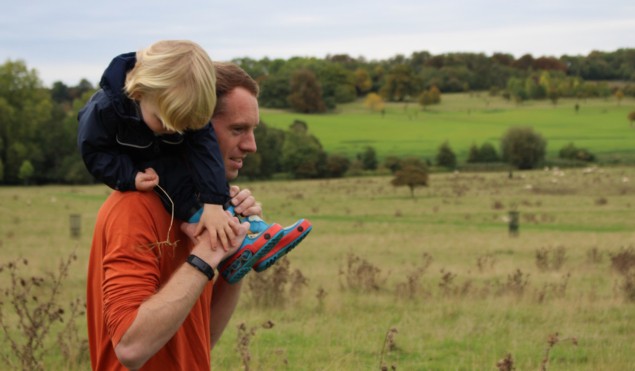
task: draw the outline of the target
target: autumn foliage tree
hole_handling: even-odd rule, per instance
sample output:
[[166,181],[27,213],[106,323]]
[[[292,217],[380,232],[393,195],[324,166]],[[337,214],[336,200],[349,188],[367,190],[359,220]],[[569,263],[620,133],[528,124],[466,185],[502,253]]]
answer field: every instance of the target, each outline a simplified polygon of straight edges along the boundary
[[396,187],[403,186],[407,186],[410,190],[412,198],[415,198],[415,188],[429,185],[428,184],[428,168],[423,162],[417,161],[405,161],[402,169],[395,172],[395,177],[392,179],[391,184]]
[[375,93],[369,93],[366,97],[364,101],[364,105],[370,110],[373,112],[382,112],[385,108],[385,104],[383,99],[379,94]]

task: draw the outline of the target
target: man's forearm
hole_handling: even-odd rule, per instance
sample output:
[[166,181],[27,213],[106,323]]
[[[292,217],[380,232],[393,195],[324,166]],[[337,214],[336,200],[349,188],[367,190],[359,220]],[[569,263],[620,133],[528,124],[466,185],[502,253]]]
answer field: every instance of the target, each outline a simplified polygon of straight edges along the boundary
[[116,346],[115,351],[121,363],[132,370],[140,367],[162,347],[166,344],[169,339],[175,334],[200,296],[205,286],[209,282],[207,278],[193,267],[186,263],[174,273],[172,277],[161,290],[144,302],[139,308],[136,318]]

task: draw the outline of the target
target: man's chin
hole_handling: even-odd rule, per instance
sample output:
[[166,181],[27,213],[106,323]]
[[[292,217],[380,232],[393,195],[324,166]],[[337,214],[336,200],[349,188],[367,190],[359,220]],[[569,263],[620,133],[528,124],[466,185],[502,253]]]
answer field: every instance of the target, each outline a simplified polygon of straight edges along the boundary
[[239,174],[239,172],[237,169],[229,170],[231,169],[226,169],[226,180],[229,181],[233,180],[237,178]]

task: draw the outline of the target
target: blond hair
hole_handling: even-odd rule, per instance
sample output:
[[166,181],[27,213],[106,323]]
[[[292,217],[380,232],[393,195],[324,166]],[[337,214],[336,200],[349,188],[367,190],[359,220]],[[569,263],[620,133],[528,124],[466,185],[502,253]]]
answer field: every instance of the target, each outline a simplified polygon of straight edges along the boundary
[[166,129],[181,132],[187,129],[200,129],[210,121],[216,104],[216,76],[212,61],[206,52],[196,43],[185,40],[166,40],[157,42],[148,47],[137,52],[137,61],[133,69],[127,74],[125,86],[125,90],[129,97],[136,100],[146,99],[150,100],[157,105],[162,123]]

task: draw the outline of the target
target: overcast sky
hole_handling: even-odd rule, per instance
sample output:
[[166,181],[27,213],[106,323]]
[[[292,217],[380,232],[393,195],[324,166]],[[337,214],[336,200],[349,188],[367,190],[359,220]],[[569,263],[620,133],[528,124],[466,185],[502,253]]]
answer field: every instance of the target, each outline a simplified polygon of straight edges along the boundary
[[56,80],[75,86],[83,77],[95,84],[112,58],[124,52],[135,51],[161,39],[190,39],[202,45],[214,60],[228,60],[239,57],[264,58],[288,58],[294,56],[309,56],[323,58],[327,55],[345,53],[355,57],[362,56],[369,60],[390,58],[398,54],[407,56],[416,51],[427,51],[433,54],[452,52],[510,53],[517,57],[529,53],[535,56],[587,55],[591,50],[609,51],[635,47],[635,0],[531,0],[527,1],[501,0],[384,0],[323,0],[306,2],[295,0],[236,0],[232,1],[174,0],[109,0],[105,1],[75,0],[3,1],[0,22],[0,63],[10,60],[24,60],[29,68],[36,69],[45,85],[49,86]]

